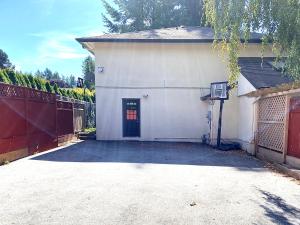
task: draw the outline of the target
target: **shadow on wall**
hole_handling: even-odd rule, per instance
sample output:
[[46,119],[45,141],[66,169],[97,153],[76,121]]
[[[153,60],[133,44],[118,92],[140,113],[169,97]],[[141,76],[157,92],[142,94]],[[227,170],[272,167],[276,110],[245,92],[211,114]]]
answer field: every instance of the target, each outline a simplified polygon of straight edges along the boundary
[[287,203],[285,200],[278,196],[262,190],[258,191],[262,194],[265,201],[265,204],[260,206],[265,210],[265,214],[274,224],[289,225],[300,224],[300,209],[297,208]]
[[105,163],[109,162],[120,163],[156,164],[172,164],[185,165],[208,166],[233,167],[240,170],[265,172],[266,170],[261,162],[250,157],[239,151],[224,152],[216,150],[204,145],[192,143],[141,142],[115,142],[93,141],[86,141],[52,152],[43,154],[32,158],[32,160],[39,160],[63,162],[78,162]]

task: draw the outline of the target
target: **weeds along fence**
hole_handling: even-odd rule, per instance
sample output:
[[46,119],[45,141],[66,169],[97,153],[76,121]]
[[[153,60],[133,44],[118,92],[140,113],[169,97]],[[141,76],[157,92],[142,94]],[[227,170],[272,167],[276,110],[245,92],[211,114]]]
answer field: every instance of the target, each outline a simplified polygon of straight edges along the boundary
[[29,88],[0,83],[0,162],[13,160],[56,147],[61,144],[73,138],[75,133],[85,129],[86,123],[85,102],[60,97],[53,94]]

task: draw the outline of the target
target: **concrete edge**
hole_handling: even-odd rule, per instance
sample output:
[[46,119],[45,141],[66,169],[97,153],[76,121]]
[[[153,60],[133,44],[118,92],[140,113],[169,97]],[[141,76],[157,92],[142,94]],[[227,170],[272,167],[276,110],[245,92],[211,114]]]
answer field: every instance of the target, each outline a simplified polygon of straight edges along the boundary
[[280,172],[285,174],[298,180],[300,180],[300,170],[290,168],[286,165],[284,165],[277,163],[272,163],[272,164],[276,170],[278,170]]

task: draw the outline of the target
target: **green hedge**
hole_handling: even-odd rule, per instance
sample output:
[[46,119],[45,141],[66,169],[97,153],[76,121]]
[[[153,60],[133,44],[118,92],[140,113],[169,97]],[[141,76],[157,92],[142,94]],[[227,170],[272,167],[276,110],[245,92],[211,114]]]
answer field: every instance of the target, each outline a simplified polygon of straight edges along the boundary
[[2,82],[8,84],[14,84],[14,85],[27,87],[51,93],[56,93],[56,94],[80,100],[84,100],[90,102],[95,102],[95,91],[91,91],[87,89],[86,88],[85,94],[82,89],[77,88],[67,89],[63,88],[59,88],[57,84],[51,85],[50,82],[41,78],[32,76],[31,74],[26,74],[20,73],[10,69],[0,69],[0,82]]

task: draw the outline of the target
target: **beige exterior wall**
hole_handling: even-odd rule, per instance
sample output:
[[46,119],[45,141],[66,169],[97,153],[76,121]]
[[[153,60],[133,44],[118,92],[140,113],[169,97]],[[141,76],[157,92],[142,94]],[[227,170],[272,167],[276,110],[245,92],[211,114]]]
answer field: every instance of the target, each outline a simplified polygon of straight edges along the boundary
[[[212,49],[211,44],[179,44],[137,43],[95,43],[96,70],[97,114],[97,140],[122,140],[122,109],[121,98],[141,98],[141,140],[177,140],[200,141],[202,135],[209,133],[207,114],[210,109],[212,113],[212,139],[216,137],[217,122],[219,107],[218,100],[212,106],[200,100],[201,95],[207,94],[210,83],[218,81],[226,81],[228,77],[228,72],[225,61]],[[223,116],[224,120],[222,137],[226,139],[238,139],[238,114],[239,102],[236,90],[231,93],[230,100],[225,102]],[[260,45],[252,45],[242,51],[241,55],[249,57],[260,56]],[[104,67],[104,72],[99,73],[96,67]],[[143,95],[148,95],[148,98],[143,98]]]
[[239,97],[238,104],[238,121],[239,119],[238,128],[238,139],[241,145],[242,149],[247,151],[247,152],[251,154],[255,154],[255,146],[254,142],[255,128],[255,102],[256,98],[244,96],[244,95],[256,90],[255,88],[244,76],[240,75],[238,82],[238,88],[237,93]]
[[[200,91],[197,89],[119,89],[97,88],[96,96],[97,110],[97,140],[122,140],[122,98],[140,98],[141,103],[141,138],[124,138],[127,140],[160,141],[180,141],[197,142],[201,141],[201,135],[209,133],[209,129],[207,115],[208,103],[200,101]],[[148,97],[143,97],[143,95],[148,95]]]

